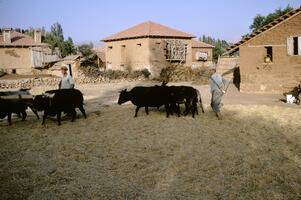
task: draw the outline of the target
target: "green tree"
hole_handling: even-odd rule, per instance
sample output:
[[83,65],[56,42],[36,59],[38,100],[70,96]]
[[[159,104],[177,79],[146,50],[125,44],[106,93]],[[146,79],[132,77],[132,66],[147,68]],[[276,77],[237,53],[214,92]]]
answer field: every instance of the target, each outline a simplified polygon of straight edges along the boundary
[[51,26],[51,31],[49,32],[45,32],[45,28],[44,31],[45,33],[43,37],[43,42],[45,42],[49,44],[51,49],[53,50],[57,47],[58,47],[60,51],[61,57],[64,57],[68,55],[75,54],[76,52],[74,46],[73,41],[71,37],[68,37],[67,40],[64,41],[63,30],[62,26],[58,23],[56,23]]
[[84,57],[91,56],[89,55],[93,54],[92,47],[93,49],[93,43],[88,43],[90,44],[84,43],[86,44],[82,44],[78,46],[78,49],[79,51],[82,55]]
[[293,10],[293,8],[289,5],[283,9],[281,8],[277,9],[273,12],[267,15],[268,16],[263,16],[259,14],[256,15],[253,20],[252,24],[249,26],[250,30],[254,32],[255,31],[268,24],[276,19],[281,16]]
[[81,65],[84,66],[92,66],[97,67],[96,58],[97,57],[93,50],[92,51],[93,45],[93,43],[86,43],[78,46],[78,50],[82,55],[84,57],[83,61]]
[[60,24],[57,22],[51,26],[51,33],[55,36],[59,38],[59,39],[63,41],[64,40],[63,31],[61,24]]
[[220,55],[222,55],[231,44],[224,40],[219,39],[215,39],[209,36],[202,35],[199,39],[199,40],[212,45],[214,46],[213,51],[213,60],[216,61]]

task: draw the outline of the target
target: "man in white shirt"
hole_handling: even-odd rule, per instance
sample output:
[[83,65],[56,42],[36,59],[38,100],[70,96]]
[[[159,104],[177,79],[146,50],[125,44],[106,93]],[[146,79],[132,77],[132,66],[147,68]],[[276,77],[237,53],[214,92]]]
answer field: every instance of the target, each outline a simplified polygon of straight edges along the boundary
[[61,80],[59,84],[59,89],[73,89],[74,87],[74,81],[72,77],[67,73],[68,69],[66,66],[65,66],[61,67],[62,76],[63,75]]
[[211,98],[211,106],[217,117],[220,121],[222,118],[222,116],[220,110],[220,106],[222,98],[222,97],[226,92],[226,87],[228,86],[229,82],[230,81],[225,80],[222,76],[216,73],[216,69],[215,66],[211,66],[209,70],[209,76],[210,74],[209,83],[212,97]]

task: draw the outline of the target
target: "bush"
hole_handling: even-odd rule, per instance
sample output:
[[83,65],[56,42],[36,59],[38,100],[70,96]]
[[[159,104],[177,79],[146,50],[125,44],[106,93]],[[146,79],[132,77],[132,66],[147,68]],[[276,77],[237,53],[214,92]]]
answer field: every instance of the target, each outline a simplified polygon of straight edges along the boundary
[[164,67],[161,71],[160,76],[160,81],[172,82],[185,81],[192,81],[196,82],[200,84],[207,84],[208,82],[209,72],[208,68],[201,68],[193,69],[190,67],[185,67],[179,66],[181,67],[174,66],[170,66],[165,68]]
[[112,80],[125,79],[130,79],[147,78],[150,76],[150,72],[146,69],[140,70],[136,70],[131,72],[127,71],[119,70],[112,70],[100,71],[99,68],[89,66],[91,67],[81,67],[81,70],[86,77],[95,78],[95,79],[101,76],[102,77]]

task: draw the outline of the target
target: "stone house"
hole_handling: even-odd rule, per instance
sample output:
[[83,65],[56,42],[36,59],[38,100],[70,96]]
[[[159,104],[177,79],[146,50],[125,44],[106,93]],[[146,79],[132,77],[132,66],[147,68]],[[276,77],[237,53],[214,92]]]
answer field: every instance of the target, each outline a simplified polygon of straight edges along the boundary
[[49,73],[52,75],[58,76],[62,76],[61,71],[61,67],[65,66],[68,68],[68,72],[71,76],[76,77],[80,76],[79,75],[80,68],[81,64],[81,59],[80,55],[70,55],[61,59],[57,62],[50,68],[49,69]]
[[[212,46],[202,43],[198,43],[194,50],[192,45],[197,43],[192,41],[195,36],[166,26],[149,21],[147,21],[112,35],[101,40],[105,43],[105,55],[106,69],[121,70],[138,70],[147,69],[151,72],[152,76],[158,76],[162,69],[174,63],[180,64],[184,66],[192,66],[193,63],[201,65],[206,62],[212,59]],[[196,59],[196,51],[200,58]],[[203,54],[200,54],[201,50],[204,50]],[[207,57],[205,56],[206,52],[209,52]]]
[[0,70],[4,71],[7,73],[30,74],[38,73],[40,69],[44,68],[48,63],[58,60],[58,55],[52,54],[51,50],[46,43],[42,43],[41,40],[42,34],[40,29],[35,30],[33,38],[27,35],[14,31],[10,28],[4,28],[0,36]]
[[286,91],[295,86],[301,81],[301,7],[282,16],[251,34],[237,43],[230,47],[224,55],[224,57],[228,57],[234,54],[239,54],[239,58],[238,62],[240,71],[241,82],[240,87],[242,91],[271,92],[281,92]]

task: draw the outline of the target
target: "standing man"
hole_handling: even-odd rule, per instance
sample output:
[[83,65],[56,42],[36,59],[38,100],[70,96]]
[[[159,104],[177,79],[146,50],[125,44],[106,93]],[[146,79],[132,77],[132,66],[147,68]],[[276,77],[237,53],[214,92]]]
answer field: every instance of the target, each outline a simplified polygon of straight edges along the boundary
[[229,83],[229,81],[225,80],[222,76],[216,73],[216,67],[214,66],[210,66],[209,71],[210,78],[209,79],[209,83],[212,97],[211,98],[211,106],[216,115],[216,117],[220,120],[222,120],[222,116],[220,110],[221,103],[222,97],[226,92],[226,89]]
[[59,83],[59,89],[73,89],[74,87],[74,81],[72,77],[67,73],[68,69],[66,66],[62,66],[64,67],[61,67],[61,71],[63,76],[62,77],[61,81]]

